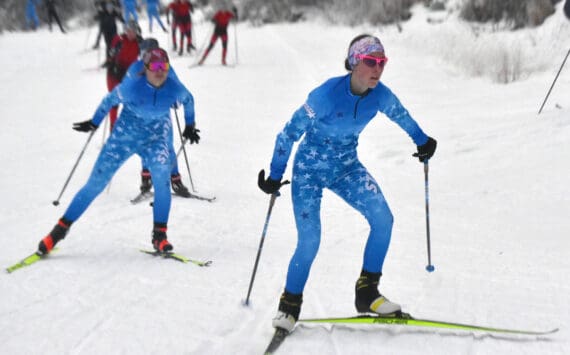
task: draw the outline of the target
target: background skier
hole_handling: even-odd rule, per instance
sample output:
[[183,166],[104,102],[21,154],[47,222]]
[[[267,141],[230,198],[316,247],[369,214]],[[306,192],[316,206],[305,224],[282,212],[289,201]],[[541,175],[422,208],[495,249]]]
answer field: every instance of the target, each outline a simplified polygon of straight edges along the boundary
[[[109,50],[107,59],[103,66],[107,68],[107,86],[110,93],[122,80],[130,65],[137,60],[139,54],[140,28],[133,19],[126,24],[124,34],[115,36],[112,42]],[[117,119],[118,107],[114,107],[109,111],[110,121],[110,129],[112,130]]]
[[124,19],[122,18],[120,6],[115,0],[105,0],[97,3],[97,8],[98,10],[95,18],[99,23],[99,33],[96,42],[93,47],[93,49],[98,49],[101,35],[103,34],[106,46],[106,53],[107,57],[113,38],[118,34],[116,20],[124,23]]
[[153,19],[157,19],[156,20],[164,32],[168,32],[161,20],[160,17],[159,8],[160,10],[160,4],[159,0],[146,0],[147,13],[149,24],[149,32],[152,33],[153,21]]
[[227,44],[228,40],[228,36],[227,29],[229,24],[232,19],[237,19],[237,10],[234,6],[231,11],[227,9],[222,9],[216,12],[212,18],[212,21],[215,25],[214,31],[210,39],[210,43],[198,64],[201,65],[203,64],[209,53],[214,46],[217,39],[221,37],[222,45],[222,65],[226,65]]
[[170,23],[169,14],[171,11],[173,16],[172,23],[172,33],[173,49],[177,51],[176,36],[176,30],[180,30],[180,36],[179,55],[183,54],[184,46],[183,48],[184,38],[185,35],[187,39],[186,49],[188,53],[195,48],[192,42],[192,25],[191,14],[194,10],[193,6],[188,0],[174,0],[169,5],[167,9],[167,23]]
[[39,19],[37,13],[36,6],[38,6],[40,2],[40,0],[27,0],[26,5],[26,22],[27,28],[31,29],[35,31],[39,26]]
[[45,4],[47,9],[48,21],[49,29],[51,32],[52,28],[52,21],[55,19],[62,33],[66,33],[62,25],[56,9],[56,0],[45,0]]

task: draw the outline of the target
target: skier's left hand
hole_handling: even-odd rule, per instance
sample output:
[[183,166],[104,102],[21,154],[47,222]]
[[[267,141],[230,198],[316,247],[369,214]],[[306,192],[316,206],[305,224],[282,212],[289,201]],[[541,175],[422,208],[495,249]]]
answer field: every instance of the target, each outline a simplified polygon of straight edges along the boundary
[[190,124],[192,125],[186,125],[185,129],[182,135],[189,140],[191,144],[195,143],[198,144],[200,139],[200,138],[199,134],[200,130],[196,129],[194,124]]
[[424,162],[428,160],[434,155],[437,146],[437,142],[434,138],[428,137],[428,141],[424,144],[420,146],[417,146],[417,148],[418,152],[413,154],[414,157],[418,157],[418,158],[420,162]]

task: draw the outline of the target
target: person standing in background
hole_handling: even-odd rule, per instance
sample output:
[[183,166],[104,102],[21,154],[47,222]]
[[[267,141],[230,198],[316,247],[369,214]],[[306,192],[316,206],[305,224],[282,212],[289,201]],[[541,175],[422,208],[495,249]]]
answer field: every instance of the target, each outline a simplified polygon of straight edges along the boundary
[[209,45],[198,64],[199,65],[203,65],[205,60],[210,52],[214,46],[218,38],[221,38],[222,44],[222,66],[227,64],[226,60],[227,50],[228,36],[227,29],[230,22],[233,19],[237,20],[237,10],[234,6],[231,11],[227,9],[220,10],[213,15],[212,22],[216,25],[210,41]]
[[137,0],[123,0],[123,10],[124,12],[123,17],[125,22],[130,22],[128,21],[133,20],[138,23],[138,19],[137,8],[138,7]]
[[160,4],[159,0],[146,0],[147,13],[149,24],[149,32],[152,33],[153,21],[153,19],[157,19],[156,20],[164,32],[168,32],[161,20],[160,17],[159,8],[160,10]]
[[48,20],[49,30],[52,31],[52,22],[54,18],[56,21],[62,33],[66,33],[61,23],[60,19],[56,10],[56,1],[58,0],[45,0],[46,8],[47,8]]
[[192,42],[192,23],[191,14],[194,10],[193,6],[188,0],[174,0],[169,5],[166,12],[167,18],[167,23],[170,23],[169,14],[171,11],[173,15],[172,24],[172,32],[173,50],[177,50],[176,37],[176,30],[179,29],[180,33],[180,38],[179,55],[183,54],[184,49],[183,44],[185,35],[187,39],[186,49],[188,53],[195,48]]
[[[139,43],[142,38],[140,36],[140,27],[133,19],[126,24],[124,34],[115,36],[112,42],[109,50],[107,59],[103,66],[107,68],[107,83],[108,91],[111,92],[123,79],[130,65],[136,61],[139,55]],[[111,108],[109,113],[110,121],[111,132],[117,119],[118,110],[118,106]]]
[[27,0],[26,7],[26,22],[27,28],[35,31],[39,26],[40,25],[39,20],[37,13],[36,6],[38,6],[40,1],[41,0]]
[[107,57],[113,38],[118,34],[116,20],[118,20],[122,23],[124,23],[121,13],[120,4],[115,0],[105,0],[97,3],[98,12],[95,18],[99,23],[99,33],[96,42],[93,47],[93,49],[98,49],[101,34],[103,34],[106,46],[106,55]]

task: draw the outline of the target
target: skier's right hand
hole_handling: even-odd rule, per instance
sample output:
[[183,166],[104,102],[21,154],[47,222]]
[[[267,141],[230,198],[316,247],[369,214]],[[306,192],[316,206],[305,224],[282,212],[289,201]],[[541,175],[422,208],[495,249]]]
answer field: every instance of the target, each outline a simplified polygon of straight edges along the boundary
[[264,192],[268,194],[273,194],[277,192],[281,187],[281,186],[291,183],[287,180],[281,183],[281,180],[275,180],[268,176],[266,180],[265,176],[265,172],[263,169],[259,172],[258,177],[258,185],[260,189]]
[[86,120],[88,121],[77,122],[73,124],[72,128],[77,131],[84,132],[88,132],[96,130],[99,127],[90,120]]

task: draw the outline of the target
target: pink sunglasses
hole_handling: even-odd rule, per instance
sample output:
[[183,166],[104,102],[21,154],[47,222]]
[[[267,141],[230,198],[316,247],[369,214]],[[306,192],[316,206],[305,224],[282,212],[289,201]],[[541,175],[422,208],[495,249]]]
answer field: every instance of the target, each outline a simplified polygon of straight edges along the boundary
[[371,68],[373,68],[377,65],[381,68],[383,68],[389,59],[386,57],[377,57],[365,55],[356,55],[356,58],[360,60],[367,66]]
[[147,68],[152,72],[156,72],[160,70],[164,71],[168,71],[169,69],[169,63],[167,62],[149,62],[151,63],[147,64]]

